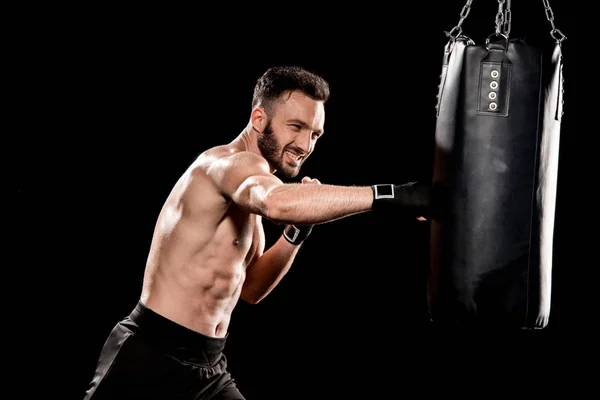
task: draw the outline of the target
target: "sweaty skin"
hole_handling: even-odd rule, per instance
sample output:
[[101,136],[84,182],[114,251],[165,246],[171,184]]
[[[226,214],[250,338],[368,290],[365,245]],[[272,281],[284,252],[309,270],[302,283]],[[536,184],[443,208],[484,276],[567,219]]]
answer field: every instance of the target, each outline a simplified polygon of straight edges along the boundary
[[254,108],[247,128],[231,143],[210,149],[200,155],[176,182],[158,217],[147,261],[140,300],[149,308],[190,329],[212,337],[226,337],[232,312],[240,298],[250,303],[258,303],[272,290],[288,271],[300,247],[288,243],[282,236],[266,252],[262,218],[267,218],[278,224],[319,224],[371,210],[373,197],[370,187],[344,187],[324,184],[306,177],[299,183],[285,184],[273,174],[277,168],[290,176],[296,176],[302,164],[311,153],[323,131],[324,117],[323,104],[295,92],[277,106],[270,124],[278,143],[269,160],[262,154],[257,143],[257,136],[268,127],[268,116],[261,107]]

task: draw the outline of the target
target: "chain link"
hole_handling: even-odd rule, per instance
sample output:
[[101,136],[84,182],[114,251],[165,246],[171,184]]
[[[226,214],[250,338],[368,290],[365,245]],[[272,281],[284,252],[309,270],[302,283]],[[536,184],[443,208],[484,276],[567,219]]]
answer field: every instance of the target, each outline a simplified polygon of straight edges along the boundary
[[467,0],[466,4],[463,7],[460,13],[460,19],[457,25],[450,30],[449,32],[445,32],[446,36],[452,39],[456,39],[462,32],[462,25],[464,21],[468,15],[471,9],[471,7],[473,0]]
[[560,30],[555,27],[554,18],[554,14],[549,3],[549,0],[542,0],[544,7],[547,20],[550,22],[551,28],[550,34],[559,44],[567,38]]
[[504,35],[508,36],[511,30],[511,21],[512,17],[511,10],[511,0],[506,0],[506,7],[504,13],[504,20],[503,31]]
[[502,30],[504,23],[504,9],[503,11],[505,0],[498,0],[498,11],[495,17],[496,31],[495,31],[497,36],[498,35],[502,34]]
[[498,11],[495,18],[496,29],[495,31],[496,35],[501,35],[507,37],[511,30],[511,0],[498,0]]

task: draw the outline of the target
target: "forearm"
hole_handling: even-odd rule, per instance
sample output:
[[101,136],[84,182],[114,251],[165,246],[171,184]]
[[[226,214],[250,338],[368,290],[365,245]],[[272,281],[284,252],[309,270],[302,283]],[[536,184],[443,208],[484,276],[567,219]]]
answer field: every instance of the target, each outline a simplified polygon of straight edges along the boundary
[[328,185],[324,184],[316,185],[289,184],[277,187],[268,194],[266,201],[267,218],[280,223],[302,225],[318,224],[332,221],[349,216],[371,210],[373,202],[373,193],[370,187]]
[[289,270],[295,258],[300,246],[290,244],[282,235],[278,241],[258,258],[254,262],[247,270],[243,288],[242,289],[241,298],[247,302],[252,304],[256,304],[267,296],[279,283]]

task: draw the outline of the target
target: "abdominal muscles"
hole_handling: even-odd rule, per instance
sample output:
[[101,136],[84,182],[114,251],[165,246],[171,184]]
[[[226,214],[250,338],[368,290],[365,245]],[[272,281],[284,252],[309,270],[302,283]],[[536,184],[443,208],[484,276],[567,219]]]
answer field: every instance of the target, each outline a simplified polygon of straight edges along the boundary
[[222,337],[226,335],[232,311],[237,303],[245,277],[246,258],[251,244],[251,235],[244,232],[249,228],[240,230],[239,222],[227,219],[220,221],[216,229],[199,229],[196,224],[181,218],[174,218],[178,222],[169,227],[162,225],[160,218],[153,240],[145,274],[141,300],[152,310],[188,328],[212,337]]

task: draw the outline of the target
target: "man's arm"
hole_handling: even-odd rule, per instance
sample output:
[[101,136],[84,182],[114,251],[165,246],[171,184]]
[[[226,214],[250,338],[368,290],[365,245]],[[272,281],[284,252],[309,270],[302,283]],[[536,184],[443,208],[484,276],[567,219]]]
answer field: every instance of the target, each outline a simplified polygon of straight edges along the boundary
[[246,270],[246,277],[241,295],[242,299],[253,304],[259,302],[273,290],[289,270],[302,242],[312,225],[326,222],[375,209],[386,209],[391,205],[412,207],[421,201],[415,195],[414,185],[384,185],[370,187],[344,186],[316,184],[286,184],[270,173],[268,163],[251,153],[239,153],[227,158],[224,164],[212,172],[213,177],[225,196],[229,197],[238,207],[277,223],[287,224],[286,230],[295,224],[301,232],[295,241],[292,237],[295,230],[288,230],[289,235],[282,235],[276,243],[263,253],[264,239],[262,229],[257,230],[255,240],[260,240],[263,244]]
[[[285,184],[270,172],[268,163],[254,154],[243,152],[220,159],[209,169],[208,173],[223,195],[235,203],[237,207],[246,211],[271,220],[276,223],[287,224],[285,230],[296,224],[304,233],[312,224],[326,222],[360,212],[368,211],[373,201],[373,194],[369,188],[351,187],[347,188],[330,185],[323,191],[302,190],[323,185],[317,184]],[[258,241],[257,251],[247,268],[241,298],[248,303],[256,304],[268,295],[288,272],[300,248],[301,240],[305,235],[298,236],[295,241],[290,235],[287,240],[284,233],[268,250],[264,252],[264,232],[259,222],[253,240]],[[358,192],[362,192],[362,200],[356,201],[361,197]]]
[[279,224],[302,225],[308,225],[324,223],[371,210],[374,198],[372,189],[368,187],[329,185],[305,185],[298,183],[284,183],[270,172],[267,163],[259,157],[251,153],[238,153],[220,161],[221,165],[216,167],[214,175],[217,184],[223,192],[227,196],[239,207],[244,210],[261,216]]
[[[262,224],[256,224],[255,238],[259,243],[258,250],[255,257],[246,270],[246,278],[242,289],[241,298],[247,302],[252,304],[256,304],[263,299],[275,288],[290,269],[301,245],[311,232],[313,226],[302,226],[298,228],[291,225],[287,226],[277,242],[274,243],[267,251],[263,253],[265,239]],[[319,180],[306,177],[302,179],[302,184],[321,184]]]
[[241,294],[241,298],[245,301],[252,304],[256,304],[263,299],[278,285],[281,280],[288,272],[301,246],[290,244],[282,235],[274,244],[263,253],[258,253],[246,270],[246,278],[244,282]]

